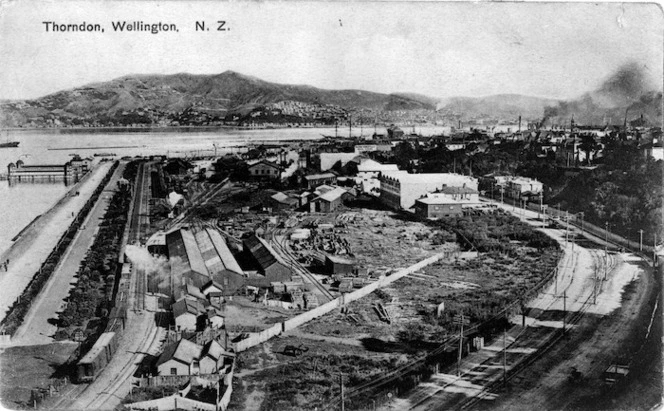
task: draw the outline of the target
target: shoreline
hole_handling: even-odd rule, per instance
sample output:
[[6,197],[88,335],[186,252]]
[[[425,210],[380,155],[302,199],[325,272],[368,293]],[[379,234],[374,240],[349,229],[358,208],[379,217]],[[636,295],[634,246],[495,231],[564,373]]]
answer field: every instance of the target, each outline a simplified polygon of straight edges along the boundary
[[0,128],[0,132],[43,131],[48,131],[59,134],[69,131],[75,133],[83,131],[93,133],[97,130],[100,132],[160,132],[182,132],[208,130],[212,131],[225,129],[242,131],[263,130],[277,130],[300,129],[333,129],[335,125],[323,126],[289,127],[290,126],[277,127],[273,126],[265,127],[246,127],[226,125],[216,125],[214,126],[160,126],[138,127],[40,127],[18,127]]

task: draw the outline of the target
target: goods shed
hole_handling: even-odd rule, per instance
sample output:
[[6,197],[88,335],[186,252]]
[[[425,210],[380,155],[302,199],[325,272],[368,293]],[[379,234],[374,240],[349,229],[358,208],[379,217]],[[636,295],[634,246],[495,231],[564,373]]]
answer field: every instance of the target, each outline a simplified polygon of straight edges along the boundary
[[326,272],[330,274],[349,274],[353,272],[355,263],[351,260],[336,256],[332,255],[326,255],[325,260],[325,264]]

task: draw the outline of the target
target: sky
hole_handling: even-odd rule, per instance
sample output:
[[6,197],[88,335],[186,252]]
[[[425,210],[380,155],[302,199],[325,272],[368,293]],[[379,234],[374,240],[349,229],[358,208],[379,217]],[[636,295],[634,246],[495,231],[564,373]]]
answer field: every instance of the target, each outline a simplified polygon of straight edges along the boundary
[[[480,96],[509,93],[565,99],[577,97],[596,88],[620,66],[633,61],[642,66],[654,89],[662,89],[664,28],[662,10],[654,4],[624,3],[529,3],[333,2],[221,2],[55,1],[0,0],[0,99],[28,99],[71,88],[133,74],[215,74],[231,70],[277,83],[304,84],[330,89],[361,89],[379,92],[414,92],[438,98],[457,96]],[[113,21],[177,24],[178,31],[153,34],[146,32],[113,32]],[[64,24],[97,23],[105,32],[46,32],[44,20]],[[205,21],[211,31],[195,31],[195,21]],[[226,21],[226,31],[216,31],[218,20]]]

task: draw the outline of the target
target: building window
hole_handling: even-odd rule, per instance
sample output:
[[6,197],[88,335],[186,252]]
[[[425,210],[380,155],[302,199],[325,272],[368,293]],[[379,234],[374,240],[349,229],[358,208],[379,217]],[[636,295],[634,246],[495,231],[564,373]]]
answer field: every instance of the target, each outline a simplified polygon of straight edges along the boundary
[[170,369],[170,374],[173,375],[177,375],[177,368],[174,368],[174,367]]
[[454,206],[450,206],[449,209],[452,210],[454,209]]
[[440,210],[440,206],[434,206],[434,210]]

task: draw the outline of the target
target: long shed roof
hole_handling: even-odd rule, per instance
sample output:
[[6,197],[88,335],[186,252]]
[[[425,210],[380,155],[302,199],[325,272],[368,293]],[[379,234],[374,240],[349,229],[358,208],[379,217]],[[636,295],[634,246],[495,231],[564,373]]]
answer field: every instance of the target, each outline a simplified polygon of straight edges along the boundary
[[277,263],[280,263],[286,265],[280,257],[265,240],[257,236],[254,235],[244,240],[245,246],[258,263],[263,270],[268,268]]

